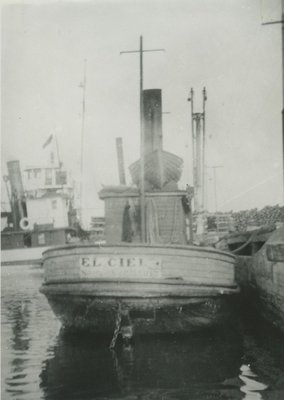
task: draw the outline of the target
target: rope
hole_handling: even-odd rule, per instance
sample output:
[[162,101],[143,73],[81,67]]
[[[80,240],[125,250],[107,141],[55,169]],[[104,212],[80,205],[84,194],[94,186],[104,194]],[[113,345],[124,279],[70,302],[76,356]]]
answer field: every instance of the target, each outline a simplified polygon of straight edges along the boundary
[[90,300],[87,305],[86,310],[84,314],[84,317],[82,318],[87,319],[87,315],[88,315],[90,309],[94,302],[94,300]]
[[250,242],[252,242],[260,231],[260,229],[259,229],[255,231],[250,235],[250,236],[248,240],[238,248],[234,250],[230,251],[234,254],[237,253],[247,246]]
[[109,347],[111,350],[115,347],[118,336],[120,332],[122,316],[121,315],[121,305],[119,302],[118,310],[116,315],[115,328],[111,342]]
[[176,243],[172,240],[174,239],[174,235],[178,232],[176,232],[177,222],[177,218],[178,206],[179,202],[178,199],[175,199],[175,205],[173,221],[172,227],[171,238],[170,243]]
[[154,199],[149,199],[147,202],[146,214],[147,222],[147,229],[146,234],[147,238],[147,242],[151,244],[154,243],[163,243],[161,236],[160,238],[159,229],[158,210],[155,202]]

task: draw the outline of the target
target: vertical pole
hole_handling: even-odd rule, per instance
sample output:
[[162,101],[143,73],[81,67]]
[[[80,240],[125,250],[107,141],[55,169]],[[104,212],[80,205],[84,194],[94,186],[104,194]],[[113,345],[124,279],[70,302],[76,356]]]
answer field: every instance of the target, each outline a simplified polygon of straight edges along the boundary
[[216,167],[213,167],[213,171],[214,185],[214,190],[215,206],[215,212],[217,213],[218,206],[217,203],[217,189],[216,174]]
[[196,130],[196,188],[195,192],[196,206],[195,213],[196,211],[196,221],[197,225],[196,229],[196,233],[200,240],[203,240],[204,228],[203,206],[202,201],[203,203],[203,199],[202,170],[202,147],[203,145],[202,140],[202,136],[201,125],[203,117],[202,113],[195,113],[194,118],[195,116]]
[[[193,177],[193,185],[195,189],[196,187],[197,182],[196,175],[196,144],[194,126],[194,92],[192,87],[190,92],[191,106],[191,119],[192,139],[192,157]],[[196,210],[196,202],[195,198],[196,198],[194,195],[194,206]]]
[[117,153],[118,165],[119,179],[119,183],[122,185],[126,185],[125,173],[124,164],[123,148],[122,139],[123,138],[120,137],[116,138],[116,143]]
[[202,117],[200,113],[195,114],[196,130],[196,189],[196,197],[195,195],[196,201],[196,207],[195,211],[199,213],[203,210],[201,208],[202,206],[202,160],[201,156],[202,156],[201,152],[202,148],[201,133],[201,119]]
[[5,183],[6,190],[9,201],[10,207],[12,212],[12,202],[10,193],[8,185],[8,180],[9,180],[8,176],[4,176],[3,178]]
[[59,152],[59,150],[57,137],[58,136],[54,135],[55,137],[56,146],[57,156],[59,167],[60,169],[61,167],[61,162]]
[[143,116],[144,112],[143,107],[143,38],[144,37],[140,36],[140,196],[141,218],[141,238],[142,242],[145,242],[146,225],[145,222],[145,191],[144,170],[144,166],[145,168],[144,161],[144,125]]
[[7,193],[11,210],[12,214],[13,224],[13,230],[16,230],[17,221],[16,217],[15,208],[14,208],[12,200],[10,191],[9,190],[8,182],[9,178],[6,174],[3,178],[4,180]]
[[206,142],[205,137],[205,127],[206,129],[205,120],[205,103],[207,99],[206,90],[205,86],[203,89],[203,142],[202,165],[202,204],[203,212],[205,209],[205,152],[206,148],[205,146]]
[[283,97],[282,102],[283,100],[282,113],[282,148],[283,168],[283,206],[284,204],[284,0],[282,0],[282,16],[281,20],[282,26],[282,87]]
[[151,52],[156,51],[164,51],[164,49],[143,50],[143,38],[141,34],[140,39],[140,49],[132,51],[123,51],[119,54],[130,53],[135,53],[139,52],[140,56],[140,143],[140,188],[140,205],[141,213],[140,211],[141,217],[141,241],[144,242],[146,241],[146,228],[145,207],[145,182],[144,178],[145,174],[145,140],[144,135],[145,137],[144,126],[144,114],[143,107],[144,109],[143,100],[143,51]]
[[190,235],[189,244],[193,245],[194,236],[193,229],[193,223],[192,206],[192,200],[190,201],[190,205],[189,222],[189,227]]
[[281,14],[281,20],[279,21],[274,21],[263,23],[261,24],[264,25],[268,25],[281,23],[282,27],[281,32],[282,30],[282,82],[282,171],[283,189],[282,187],[283,195],[283,206],[284,204],[284,0],[281,0],[281,9],[282,7]]
[[192,200],[194,192],[194,188],[190,188],[189,184],[188,186],[187,184],[187,197],[189,205],[189,213],[188,217],[189,221],[189,238],[188,243],[192,245],[194,240],[193,226],[193,222],[192,205]]
[[82,104],[82,114],[81,135],[81,151],[80,170],[80,222],[82,225],[83,205],[83,171],[84,141],[85,121],[85,102],[86,82],[86,58],[84,61],[84,76],[82,86],[83,91]]

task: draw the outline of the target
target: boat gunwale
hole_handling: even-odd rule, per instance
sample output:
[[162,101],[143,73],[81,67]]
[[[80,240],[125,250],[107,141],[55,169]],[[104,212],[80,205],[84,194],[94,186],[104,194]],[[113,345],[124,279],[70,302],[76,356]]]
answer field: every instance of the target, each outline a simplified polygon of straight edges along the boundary
[[[112,297],[116,298],[121,297],[142,298],[142,299],[155,297],[160,298],[191,298],[224,296],[240,294],[240,289],[238,285],[225,286],[219,285],[190,283],[180,282],[169,282],[141,281],[143,280],[137,281],[124,280],[115,282],[123,285],[124,284],[132,284],[136,285],[140,283],[141,287],[144,284],[152,286],[156,285],[175,286],[184,286],[184,289],[194,290],[197,292],[192,294],[164,293],[166,294],[156,293],[146,294],[140,295],[135,291],[136,295],[131,293],[120,293],[119,295],[111,293],[101,293],[94,295],[92,293],[92,297]],[[78,285],[80,286],[84,285],[88,286],[104,284],[111,284],[115,283],[113,279],[97,279],[99,280],[83,281],[79,280],[69,281],[57,281],[45,282],[41,285],[40,290],[41,293],[53,295],[70,295],[90,296],[90,293],[82,293],[81,288],[78,293],[69,293],[70,287]],[[52,292],[58,288],[63,288],[67,285],[67,292],[59,291],[61,293],[56,293]],[[48,290],[51,289],[51,292]]]
[[[43,264],[46,260],[57,258],[62,258],[70,256],[76,256],[80,257],[85,256],[94,256],[95,254],[96,253],[89,253],[85,252],[87,253],[81,253],[61,254],[57,254],[46,256],[44,256],[41,260]],[[226,263],[230,265],[235,265],[235,259],[231,260],[226,260],[219,258],[211,258],[215,261],[221,261],[222,263]],[[152,254],[152,256],[160,256],[160,257],[164,256],[165,258],[170,257],[172,257],[172,255],[166,254],[167,255],[163,254],[155,253],[157,254]],[[110,257],[119,256],[127,256],[127,254],[117,254],[113,253],[115,254],[109,254]],[[181,254],[177,256],[180,258],[185,257],[183,258],[188,258],[188,255],[182,254]],[[202,259],[207,259],[210,257],[202,256],[198,256],[197,258],[201,260]],[[101,254],[97,254],[99,256],[106,256],[108,255],[103,253]]]
[[42,253],[44,260],[48,258],[54,257],[65,256],[65,255],[55,255],[47,257],[46,254],[50,252],[61,250],[70,250],[94,248],[102,249],[113,248],[125,248],[154,249],[159,249],[159,250],[163,249],[167,250],[172,249],[172,250],[176,249],[178,250],[193,251],[202,252],[210,254],[220,254],[229,257],[234,261],[236,260],[236,256],[228,252],[213,248],[206,247],[192,246],[178,245],[174,245],[168,244],[170,245],[158,244],[153,245],[145,244],[129,244],[131,243],[123,244],[73,244],[53,247],[46,250]]
[[206,283],[193,283],[179,279],[172,278],[168,279],[153,279],[152,277],[150,281],[145,278],[137,279],[123,279],[123,280],[116,278],[94,278],[92,279],[77,279],[66,281],[61,280],[55,281],[47,281],[43,282],[42,286],[46,286],[54,284],[58,285],[67,284],[74,284],[89,283],[87,284],[96,283],[117,283],[121,284],[126,283],[140,284],[161,285],[165,284],[166,285],[172,285],[196,287],[198,288],[203,287],[211,287],[223,289],[225,290],[230,289],[240,289],[237,283],[227,286],[222,285],[218,284]]

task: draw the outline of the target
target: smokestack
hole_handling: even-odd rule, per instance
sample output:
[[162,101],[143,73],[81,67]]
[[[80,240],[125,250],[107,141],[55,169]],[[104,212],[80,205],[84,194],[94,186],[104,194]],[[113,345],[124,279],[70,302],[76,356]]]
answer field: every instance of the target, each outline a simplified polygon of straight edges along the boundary
[[152,152],[156,150],[162,150],[162,93],[161,89],[149,89],[143,91],[143,99],[144,121],[144,138],[145,142],[144,147],[145,151],[145,155]]
[[16,161],[11,161],[7,162],[8,175],[11,189],[11,200],[14,229],[19,227],[20,219],[26,216],[24,192],[20,167],[20,164],[18,160],[14,160]]
[[118,162],[119,180],[121,185],[125,185],[126,184],[125,173],[124,165],[123,146],[122,139],[121,137],[117,137],[116,140],[117,156]]

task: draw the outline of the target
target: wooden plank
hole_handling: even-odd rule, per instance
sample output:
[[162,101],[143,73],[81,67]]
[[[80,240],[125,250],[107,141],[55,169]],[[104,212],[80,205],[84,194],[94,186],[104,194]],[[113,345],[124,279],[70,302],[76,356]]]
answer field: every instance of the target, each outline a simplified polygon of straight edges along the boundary
[[276,262],[284,262],[284,243],[282,242],[278,243],[266,244],[266,254],[269,261]]
[[170,284],[160,284],[158,285],[154,283],[151,284],[146,282],[115,282],[97,281],[99,282],[79,283],[75,285],[71,283],[61,284],[52,284],[44,285],[41,290],[43,293],[52,294],[64,294],[72,296],[81,295],[86,295],[96,297],[110,297],[143,298],[158,298],[162,300],[163,297],[168,297],[181,298],[221,296],[228,294],[238,294],[239,290],[235,287],[228,288],[220,286],[213,287],[209,286],[205,286]]

